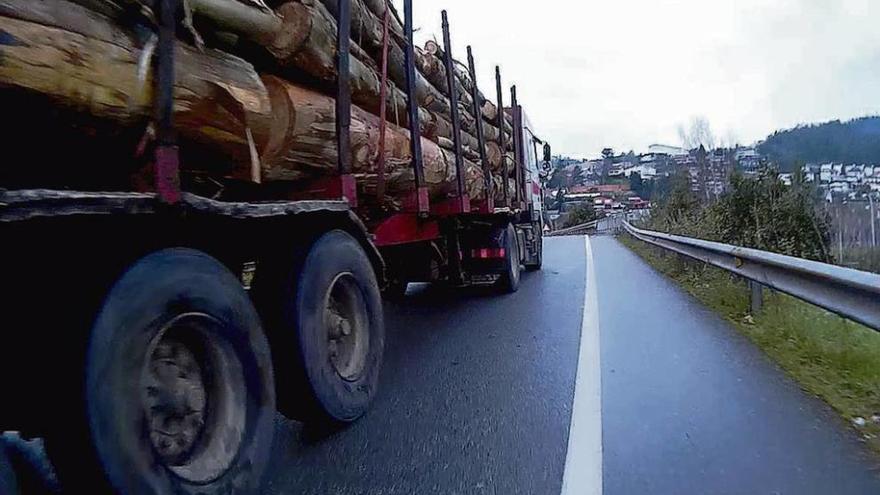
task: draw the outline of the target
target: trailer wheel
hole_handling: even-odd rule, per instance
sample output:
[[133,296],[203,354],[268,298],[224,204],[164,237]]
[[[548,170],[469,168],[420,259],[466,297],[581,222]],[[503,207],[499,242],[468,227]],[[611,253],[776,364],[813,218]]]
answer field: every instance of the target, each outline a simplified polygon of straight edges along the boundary
[[505,269],[498,282],[500,289],[506,293],[514,293],[518,291],[521,277],[521,263],[519,246],[515,229],[513,225],[509,225],[506,230],[504,236],[505,258]]
[[170,249],[155,253],[136,262],[112,287],[94,323],[85,362],[85,405],[78,421],[70,421],[48,438],[47,447],[65,490],[71,493],[96,493],[111,487],[120,493],[189,494],[256,493],[271,450],[275,402],[271,355],[255,309],[236,277],[217,261],[201,252],[185,249]]
[[[351,423],[361,417],[367,410],[376,394],[384,349],[384,323],[380,291],[372,265],[357,240],[344,231],[336,230],[322,235],[306,250],[293,257],[293,268],[288,270],[279,292],[283,298],[275,311],[269,304],[270,337],[274,349],[279,399],[282,413],[289,417],[308,422],[326,425]],[[259,289],[272,298],[272,283]],[[281,314],[270,314],[279,309]]]

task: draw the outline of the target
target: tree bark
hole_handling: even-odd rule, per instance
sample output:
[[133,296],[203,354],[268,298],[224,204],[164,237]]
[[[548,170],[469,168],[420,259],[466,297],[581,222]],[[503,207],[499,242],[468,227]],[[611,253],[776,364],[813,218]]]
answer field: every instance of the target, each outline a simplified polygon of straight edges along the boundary
[[[32,2],[24,0],[1,0],[0,11],[6,16],[13,8],[17,18],[0,17],[0,31],[4,40],[0,45],[0,87],[14,88],[45,97],[61,108],[73,110],[81,114],[85,125],[90,119],[128,127],[145,126],[153,117],[153,75],[149,64],[141,64],[142,47],[131,36],[115,27],[104,17],[77,5],[61,2]],[[251,65],[241,59],[212,49],[202,53],[178,43],[175,62],[177,74],[174,91],[175,126],[184,140],[210,145],[229,159],[243,176],[249,177],[252,162],[247,134],[260,135],[272,111],[265,87]],[[63,29],[52,25],[62,23],[69,26]]]
[[404,40],[405,36],[404,27],[400,17],[394,7],[386,0],[364,0],[364,4],[377,19],[384,19],[386,9],[390,9],[389,14],[390,23],[389,24],[390,32],[400,40]]
[[[416,64],[418,69],[430,83],[434,86],[446,97],[451,97],[449,90],[447,72],[443,61],[435,56],[420,49],[416,48]],[[456,77],[455,81],[456,89],[459,101],[463,103],[467,113],[473,116],[473,97],[470,90],[465,86],[460,78]]]
[[[284,20],[282,30],[268,49],[280,66],[304,72],[324,84],[336,85],[336,49],[337,27],[335,19],[320,2],[296,1],[286,3],[277,10]],[[380,92],[381,82],[379,74],[357,57],[352,57],[350,72],[353,102],[375,114],[379,113]],[[426,83],[417,85],[418,101],[423,108],[443,114],[449,114],[449,101],[422,79]],[[399,115],[405,126],[407,96],[401,91],[396,88],[388,92],[389,115]],[[389,59],[389,67],[395,64]]]
[[[335,131],[335,101],[331,98],[268,75],[264,80],[271,96],[274,120],[271,126],[271,136],[262,152],[263,180],[299,180],[331,173],[335,170],[337,153]],[[353,171],[360,181],[359,187],[367,194],[375,190],[372,184],[377,179],[376,166],[378,156],[379,118],[353,105],[351,132]],[[408,130],[390,124],[386,131],[386,190],[389,195],[401,197],[414,189]],[[428,138],[421,138],[426,183],[433,198],[443,197],[455,191],[454,157]],[[474,176],[483,174],[473,172],[470,168],[480,168],[468,162],[469,191],[479,192],[483,182],[474,185]]]
[[[366,50],[379,65],[381,61],[383,44],[383,17],[376,16],[363,0],[351,0],[352,28],[352,38]],[[417,70],[415,84],[416,98],[420,106],[433,111],[448,114],[449,110],[448,92],[442,91]],[[393,32],[394,14],[389,25],[390,31],[388,46],[388,77],[400,88],[406,88],[404,44]],[[321,0],[326,9],[336,18],[337,0]]]

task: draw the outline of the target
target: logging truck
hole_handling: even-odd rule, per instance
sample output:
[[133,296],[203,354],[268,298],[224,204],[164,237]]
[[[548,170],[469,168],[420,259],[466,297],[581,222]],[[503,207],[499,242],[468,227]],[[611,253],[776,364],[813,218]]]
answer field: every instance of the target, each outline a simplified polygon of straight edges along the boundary
[[[543,186],[551,148],[535,134],[512,87],[509,104],[496,69],[496,100],[491,102],[478,91],[470,46],[465,67],[452,59],[447,18],[443,13],[444,46],[414,49],[411,2],[406,0],[402,22],[386,0],[266,3],[255,0],[191,0],[185,13],[180,1],[0,0],[0,99],[8,127],[0,138],[6,154],[0,175],[0,251],[7,286],[0,307],[2,334],[0,431],[12,429],[43,438],[62,485],[71,493],[256,493],[271,449],[275,413],[320,426],[340,426],[360,419],[377,393],[385,339],[382,296],[402,298],[411,282],[495,286],[500,294],[516,292],[521,269],[541,269]],[[380,21],[382,34],[355,45],[350,37],[352,17],[365,27]],[[120,19],[130,19],[132,2],[152,8],[140,30],[122,30]],[[323,93],[301,86],[297,74],[277,69],[290,60]],[[227,28],[191,47],[207,22]],[[361,79],[384,64],[376,73],[382,87],[364,89]],[[385,102],[406,103],[392,120]],[[386,64],[365,63],[370,54],[381,53]],[[312,35],[300,37],[292,26],[307,26]],[[334,46],[308,45],[331,35]],[[235,54],[256,54],[254,65]]]

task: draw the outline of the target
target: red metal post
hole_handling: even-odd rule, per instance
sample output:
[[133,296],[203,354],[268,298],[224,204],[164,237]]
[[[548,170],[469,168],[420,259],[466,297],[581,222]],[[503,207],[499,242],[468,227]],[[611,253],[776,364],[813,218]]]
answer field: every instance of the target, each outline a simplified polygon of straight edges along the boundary
[[388,45],[390,10],[386,8],[383,23],[383,37],[382,56],[381,67],[382,65],[380,96],[380,115],[379,132],[378,155],[377,171],[378,175],[377,192],[377,196],[381,202],[385,195],[385,166],[386,162],[385,151],[386,145],[385,141],[387,125],[386,120],[387,103],[388,81]]
[[179,155],[174,128],[173,112],[175,72],[174,63],[175,53],[178,0],[162,0],[159,4],[159,30],[157,50],[156,97],[157,144],[154,157],[155,185],[159,200],[168,204],[177,204],[181,198],[181,188],[179,162]]

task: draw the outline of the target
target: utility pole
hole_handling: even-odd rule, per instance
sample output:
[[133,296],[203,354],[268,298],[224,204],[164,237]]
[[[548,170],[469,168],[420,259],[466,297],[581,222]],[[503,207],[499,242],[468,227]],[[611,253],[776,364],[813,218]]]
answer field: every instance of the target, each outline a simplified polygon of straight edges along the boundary
[[876,226],[876,217],[874,201],[873,196],[870,191],[868,195],[870,207],[870,217],[871,231],[872,241],[871,245],[873,249],[877,247]]
[[844,229],[842,209],[838,209],[838,235],[839,255],[840,259],[839,260],[840,264],[843,264],[845,260],[843,248],[843,229]]

